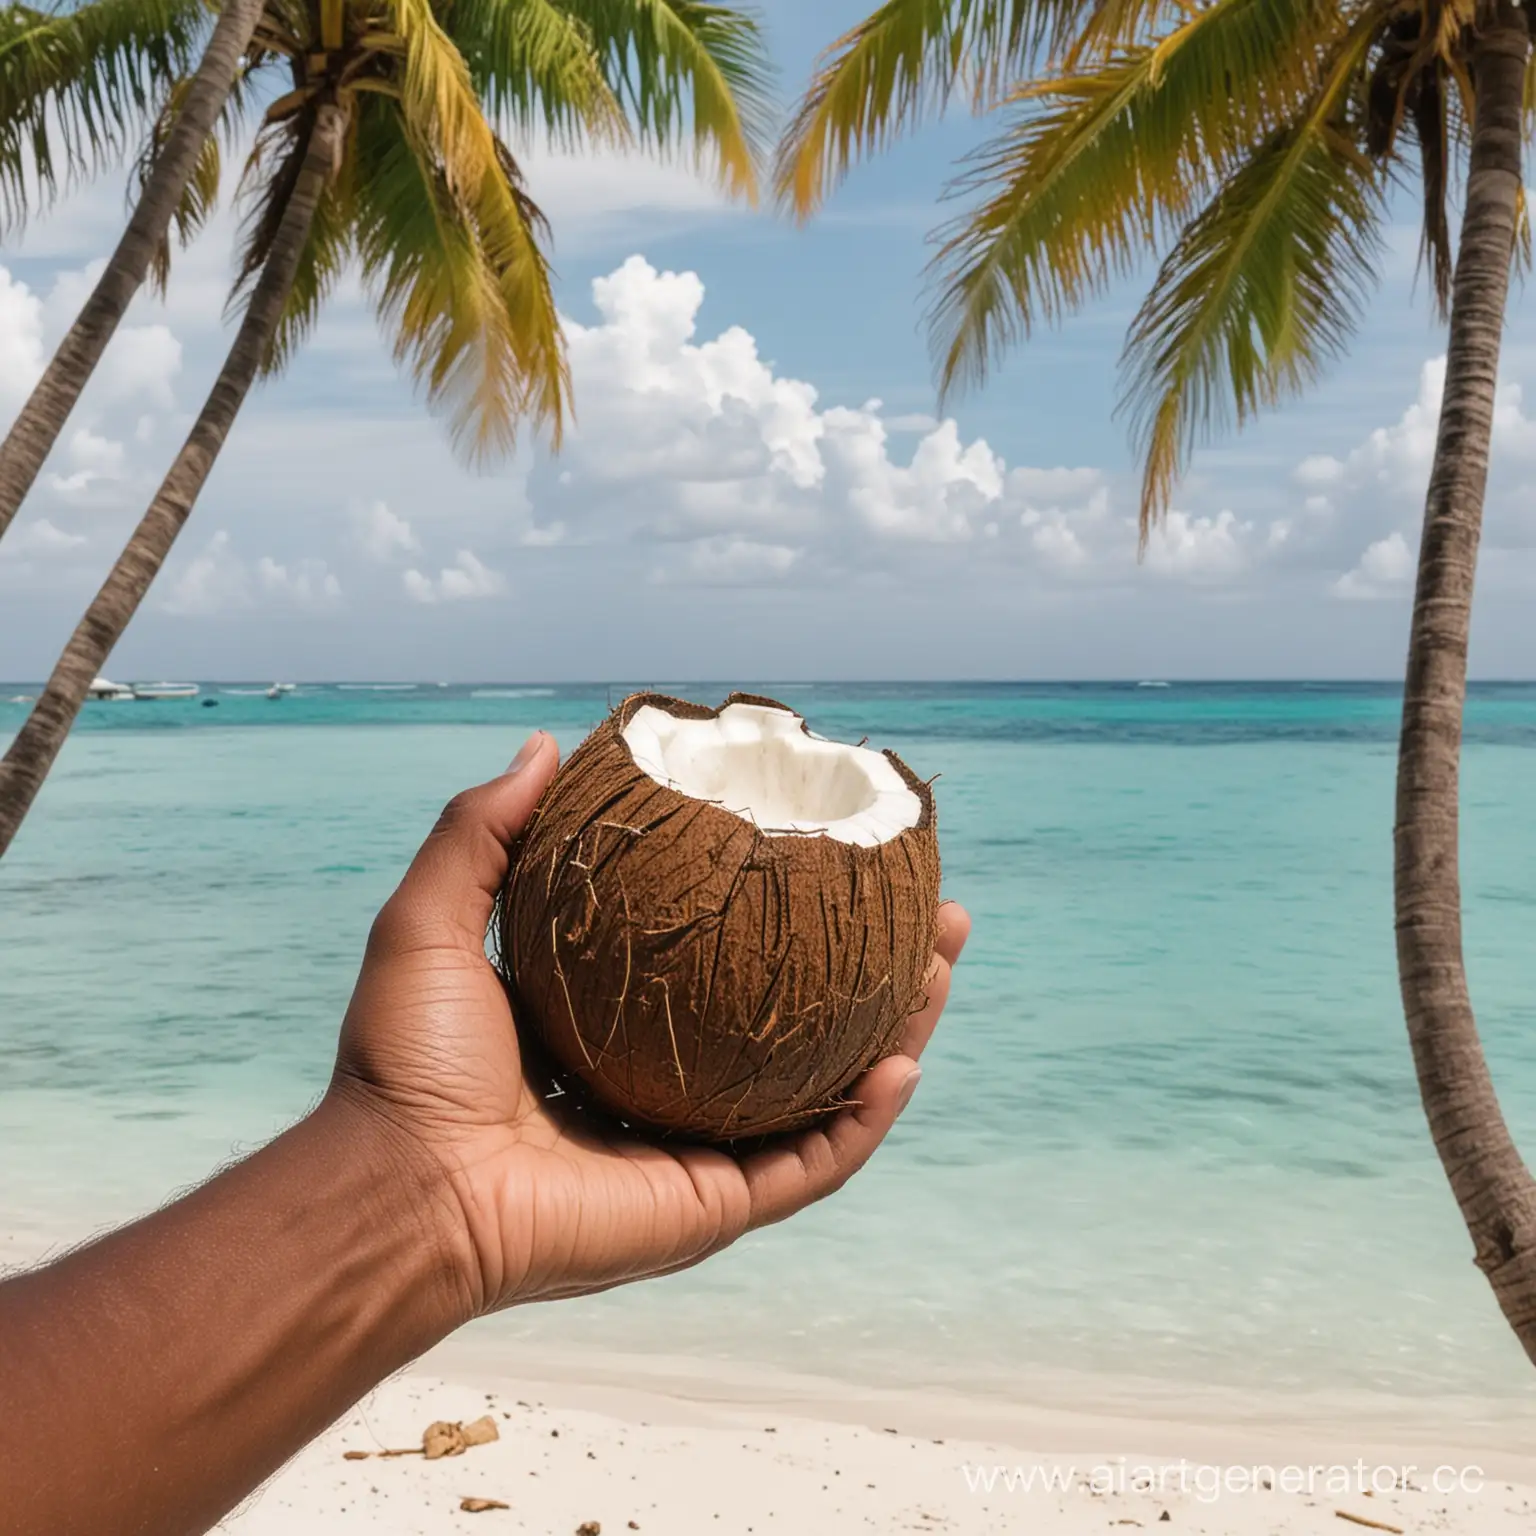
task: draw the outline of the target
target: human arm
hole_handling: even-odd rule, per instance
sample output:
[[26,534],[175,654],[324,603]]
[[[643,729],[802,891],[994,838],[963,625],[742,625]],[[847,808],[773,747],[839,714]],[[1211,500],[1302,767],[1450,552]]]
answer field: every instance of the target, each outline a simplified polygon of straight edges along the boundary
[[740,1159],[711,1148],[664,1149],[560,1120],[525,1078],[505,991],[483,955],[483,934],[512,840],[555,769],[553,741],[537,735],[509,774],[452,802],[376,922],[345,1023],[333,1082],[314,1112],[263,1149],[181,1200],[48,1266],[0,1284],[0,1532],[7,1536],[173,1536],[206,1528],[363,1393],[472,1316],[517,1302],[575,1295],[683,1267],[833,1191],[874,1152],[910,1092],[919,1052],[940,1012],[967,922],[948,906],[927,1008],[910,1022],[902,1053],[879,1064],[856,1085],[857,1103],[820,1128]]

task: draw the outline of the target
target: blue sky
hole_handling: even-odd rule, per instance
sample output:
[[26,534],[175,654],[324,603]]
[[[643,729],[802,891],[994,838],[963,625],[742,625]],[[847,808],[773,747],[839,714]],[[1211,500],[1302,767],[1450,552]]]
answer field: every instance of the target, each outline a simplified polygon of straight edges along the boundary
[[[555,224],[560,307],[570,320],[578,425],[558,462],[534,450],[488,475],[464,470],[390,363],[359,293],[342,292],[291,373],[254,395],[163,577],[111,662],[113,675],[425,678],[1395,676],[1401,664],[1415,533],[1433,434],[1442,339],[1416,282],[1411,206],[1394,229],[1379,294],[1353,348],[1312,395],[1199,456],[1145,562],[1135,561],[1136,472],[1114,407],[1119,346],[1139,290],[1133,281],[1011,355],[987,388],[957,400],[939,424],[921,319],[926,242],[951,165],[987,128],[963,118],[927,127],[855,174],[811,229],[728,206],[684,167],[528,153],[531,187]],[[45,671],[163,472],[228,342],[219,317],[230,265],[227,217],[179,262],[169,302],[141,301],[0,555],[0,675],[22,679]],[[1522,293],[1511,312],[1473,663],[1486,676],[1533,675],[1536,428],[1520,387],[1536,387],[1536,313]],[[106,178],[0,251],[0,411],[12,411],[85,290],[89,265],[111,247],[124,206],[121,179]],[[804,82],[816,50],[862,13],[859,4],[784,1],[768,21],[785,99]]]

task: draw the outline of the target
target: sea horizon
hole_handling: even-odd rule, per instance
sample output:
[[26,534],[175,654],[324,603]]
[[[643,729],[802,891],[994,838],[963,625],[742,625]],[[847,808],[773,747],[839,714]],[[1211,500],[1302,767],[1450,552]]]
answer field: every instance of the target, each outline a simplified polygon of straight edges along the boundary
[[[1057,676],[834,676],[770,673],[747,681],[761,683],[770,677],[797,686],[878,686],[1031,687],[1138,687],[1161,684],[1226,688],[1279,687],[1340,687],[1403,688],[1402,676],[1206,676],[1169,673],[1151,675]],[[435,687],[536,686],[584,688],[652,685],[635,678],[577,677],[473,677],[444,679],[436,675],[285,675],[280,679],[300,686],[331,687],[343,685]],[[123,681],[143,683],[174,679],[212,687],[272,685],[273,674],[205,676],[175,670],[121,675]],[[1468,688],[1536,685],[1536,677],[1476,676],[1468,678]],[[745,687],[742,682],[703,675],[679,680],[675,674],[657,674],[688,686]],[[47,679],[0,679],[0,690],[42,687]]]

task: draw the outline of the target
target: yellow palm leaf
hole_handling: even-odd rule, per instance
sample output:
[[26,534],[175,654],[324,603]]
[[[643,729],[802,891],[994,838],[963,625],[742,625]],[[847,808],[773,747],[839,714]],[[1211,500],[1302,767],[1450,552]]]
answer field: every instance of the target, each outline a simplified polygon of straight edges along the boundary
[[1371,42],[1370,28],[1358,25],[1333,52],[1321,84],[1305,109],[1234,169],[1199,215],[1189,223],[1162,268],[1131,329],[1127,345],[1124,404],[1133,411],[1145,458],[1140,517],[1143,536],[1162,513],[1188,454],[1201,436],[1234,415],[1238,424],[1309,381],[1350,335],[1379,254],[1382,180],[1342,128],[1341,111]]
[[[464,58],[435,17],[430,0],[391,0],[396,30],[405,48],[398,101],[404,133],[426,177],[439,178],[456,214],[479,249],[484,266],[512,307],[512,343],[521,372],[515,409],[508,410],[482,386],[472,393],[471,403],[454,416],[456,434],[476,459],[510,446],[522,410],[548,426],[555,443],[560,438],[568,391],[564,352],[546,261],[536,237],[530,205],[508,174],[508,161],[483,113]],[[446,381],[459,375],[427,360],[419,343],[428,330],[409,307],[399,315],[405,353],[412,357],[419,376],[425,368],[429,395],[436,401],[455,393]],[[483,379],[507,377],[486,369]]]

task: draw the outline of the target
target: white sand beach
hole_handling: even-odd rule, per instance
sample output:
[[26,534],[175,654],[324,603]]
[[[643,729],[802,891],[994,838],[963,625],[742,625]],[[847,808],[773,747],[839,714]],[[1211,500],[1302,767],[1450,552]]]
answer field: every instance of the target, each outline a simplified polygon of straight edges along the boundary
[[[714,1536],[725,1533],[845,1536],[855,1531],[1018,1533],[1058,1536],[1153,1528],[1199,1536],[1341,1536],[1366,1530],[1508,1536],[1536,1529],[1536,1457],[1519,1454],[1517,1441],[1456,1447],[1435,1438],[1366,1439],[1334,1426],[1324,1432],[1183,1424],[1165,1418],[1123,1419],[935,1397],[851,1392],[833,1402],[813,1382],[763,1378],[755,1403],[749,1379],[652,1370],[635,1385],[505,1376],[501,1349],[482,1350],[473,1330],[385,1385],[312,1445],[220,1528],[237,1536],[299,1536],[366,1531],[378,1536],[424,1536],[461,1531]],[[500,1438],[448,1458],[378,1457],[379,1450],[417,1446],[433,1420],[470,1421],[490,1414]],[[508,1506],[465,1511],[466,1498]]]

